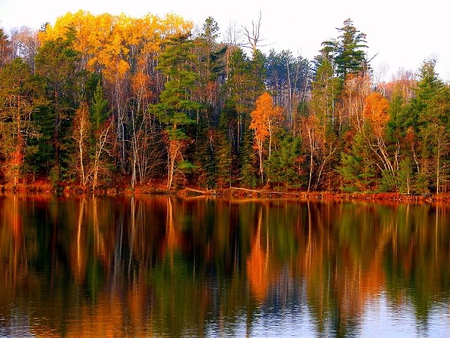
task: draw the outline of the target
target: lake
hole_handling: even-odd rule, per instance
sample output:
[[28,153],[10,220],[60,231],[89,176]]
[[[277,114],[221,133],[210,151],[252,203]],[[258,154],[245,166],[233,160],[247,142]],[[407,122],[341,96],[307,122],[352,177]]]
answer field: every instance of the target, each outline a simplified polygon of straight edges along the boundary
[[236,200],[197,198],[186,199],[164,196],[132,197],[76,197],[1,195],[0,200],[0,331],[0,336],[15,337],[78,337],[91,336],[108,337],[141,336],[174,337],[198,336],[301,337],[357,336],[372,337],[450,336],[450,209],[448,205],[284,200]]

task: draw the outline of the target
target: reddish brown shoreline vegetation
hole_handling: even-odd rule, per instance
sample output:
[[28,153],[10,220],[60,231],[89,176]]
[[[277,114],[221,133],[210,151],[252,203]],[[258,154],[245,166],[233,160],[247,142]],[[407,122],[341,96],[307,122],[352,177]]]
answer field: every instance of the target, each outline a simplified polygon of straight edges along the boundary
[[362,201],[382,203],[450,203],[450,193],[413,195],[402,194],[398,193],[360,192],[351,193],[335,192],[326,192],[284,191],[280,191],[265,189],[250,189],[235,187],[223,189],[218,189],[204,190],[200,188],[184,187],[168,190],[163,182],[138,186],[133,189],[125,185],[99,189],[96,191],[87,191],[78,185],[61,184],[56,187],[49,181],[42,180],[32,184],[12,186],[10,185],[0,185],[0,192],[7,193],[37,195],[51,195],[78,196],[90,194],[105,196],[121,196],[170,195],[178,196],[183,198],[202,197],[225,198],[248,200],[279,199],[286,199],[310,201]]

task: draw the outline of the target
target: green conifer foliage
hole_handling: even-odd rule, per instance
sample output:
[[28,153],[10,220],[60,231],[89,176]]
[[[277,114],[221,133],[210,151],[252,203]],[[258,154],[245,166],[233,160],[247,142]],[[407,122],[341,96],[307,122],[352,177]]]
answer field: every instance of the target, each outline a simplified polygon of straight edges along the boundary
[[31,70],[27,64],[21,59],[17,58],[0,69],[0,156],[3,160],[2,167],[7,182],[17,185],[27,169],[30,169],[25,161],[25,156],[32,156],[36,151],[32,141],[38,137],[38,127],[33,118],[33,114],[38,101],[33,86]]
[[[42,113],[46,113],[45,116],[41,114],[40,118],[44,120],[43,123],[53,130],[45,130],[51,134],[44,137],[50,137],[53,153],[47,160],[47,167],[51,166],[53,181],[57,182],[64,178],[69,179],[62,176],[67,163],[70,161],[70,152],[72,144],[69,133],[71,128],[72,118],[83,95],[79,80],[81,75],[77,68],[77,64],[80,59],[80,54],[73,49],[74,36],[73,31],[69,29],[65,37],[50,41],[45,42],[36,57],[36,74],[45,86],[46,96],[48,103],[47,107],[42,109]],[[41,145],[40,150],[47,150],[47,145]]]
[[196,122],[195,118],[204,107],[198,102],[193,100],[193,92],[195,88],[198,77],[195,66],[196,64],[195,54],[192,54],[193,43],[188,36],[185,35],[181,36],[175,36],[168,40],[161,54],[158,68],[160,69],[167,78],[164,89],[159,96],[160,103],[150,106],[150,112],[156,115],[159,121],[165,125],[165,130],[168,160],[168,182],[167,186],[171,189],[177,164],[183,164],[180,168],[180,173],[186,168],[190,168],[183,156],[185,150],[191,139],[186,130],[186,126]]
[[278,135],[280,142],[274,151],[269,161],[268,171],[268,175],[270,178],[271,185],[275,188],[284,188],[285,190],[301,188],[305,177],[302,173],[301,164],[302,166],[301,145],[301,141],[299,137],[293,137],[290,135]]

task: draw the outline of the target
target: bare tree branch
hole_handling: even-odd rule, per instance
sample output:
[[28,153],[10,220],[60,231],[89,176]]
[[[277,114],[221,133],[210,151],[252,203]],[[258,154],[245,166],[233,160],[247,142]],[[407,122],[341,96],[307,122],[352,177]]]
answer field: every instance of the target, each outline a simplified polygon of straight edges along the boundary
[[258,19],[256,23],[252,20],[252,27],[251,32],[246,26],[242,26],[244,36],[245,36],[248,42],[249,43],[243,46],[251,49],[254,56],[258,47],[264,47],[267,45],[259,45],[261,41],[265,40],[264,39],[260,39],[260,33],[262,22],[262,18],[261,11],[258,16]]

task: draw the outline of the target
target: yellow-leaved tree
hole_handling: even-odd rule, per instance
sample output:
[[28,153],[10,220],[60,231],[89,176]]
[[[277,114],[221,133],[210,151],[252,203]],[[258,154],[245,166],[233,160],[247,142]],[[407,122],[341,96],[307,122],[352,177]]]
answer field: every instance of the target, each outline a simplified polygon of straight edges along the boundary
[[[164,85],[165,78],[158,75],[157,67],[163,41],[174,35],[188,35],[193,28],[193,24],[174,14],[169,14],[164,17],[148,14],[140,18],[130,17],[124,14],[114,15],[106,13],[97,16],[83,10],[75,13],[68,13],[57,19],[54,25],[47,25],[44,31],[40,33],[39,38],[42,44],[51,41],[65,40],[69,35],[73,41],[72,46],[80,60],[76,62],[76,72],[88,74],[85,79],[91,80],[98,77],[111,112],[107,130],[108,137],[104,136],[102,140],[108,139],[108,146],[117,169],[126,174],[131,173],[131,184],[133,188],[136,181],[143,183],[156,160],[150,163],[149,159],[157,147],[154,142],[156,130],[151,127],[151,117],[147,112],[147,106],[157,98],[156,94]],[[89,84],[87,80],[80,85],[81,93],[87,93]],[[88,97],[79,97],[80,102],[89,99]],[[102,141],[102,150],[107,145]]]
[[193,29],[193,24],[174,14],[169,14],[162,18],[154,15],[148,14],[141,18],[133,18],[124,14],[114,15],[106,13],[98,15],[94,15],[86,11],[81,10],[75,13],[70,12],[58,18],[53,26],[47,25],[45,31],[39,33],[40,43],[65,37],[70,28],[75,36],[74,49],[81,53],[82,61],[79,65],[92,72],[102,72],[107,81],[113,82],[124,77],[136,63],[142,66],[142,60],[146,60],[150,55],[158,52],[162,41],[169,36],[179,34],[185,34]]

